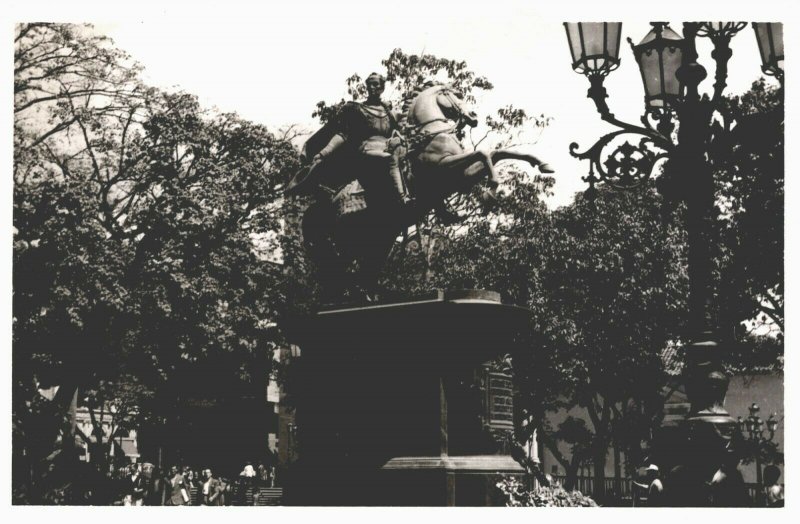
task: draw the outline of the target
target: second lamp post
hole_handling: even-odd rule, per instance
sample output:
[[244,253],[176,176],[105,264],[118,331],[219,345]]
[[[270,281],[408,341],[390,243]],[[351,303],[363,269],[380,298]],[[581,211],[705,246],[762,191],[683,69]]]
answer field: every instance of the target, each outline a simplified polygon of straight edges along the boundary
[[[645,93],[645,112],[639,125],[622,122],[610,112],[603,83],[606,76],[618,67],[622,24],[605,22],[565,23],[574,70],[588,77],[590,84],[588,95],[594,102],[601,118],[619,129],[603,136],[588,150],[579,153],[575,142],[570,147],[572,156],[590,161],[587,196],[590,200],[596,193],[595,184],[602,182],[619,189],[633,189],[650,177],[659,161],[667,159],[666,168],[657,182],[658,189],[668,200],[685,202],[687,211],[689,296],[689,322],[687,335],[685,384],[691,407],[684,424],[680,444],[672,443],[673,449],[662,454],[681,481],[682,493],[672,498],[675,504],[704,505],[702,486],[711,481],[722,464],[736,464],[732,459],[739,433],[737,423],[723,407],[729,380],[722,368],[719,332],[712,319],[712,263],[710,250],[715,206],[713,173],[706,156],[711,136],[713,115],[719,108],[727,77],[727,64],[731,56],[730,39],[748,24],[741,22],[691,22],[683,24],[683,36],[679,35],[664,22],[654,22],[649,33],[636,46],[628,39],[640,69]],[[754,24],[765,72],[782,80],[783,50],[781,24]],[[707,71],[697,60],[696,37],[709,37],[714,45],[712,57],[716,64],[713,96],[701,95],[697,86],[707,77]],[[607,154],[609,147],[627,135],[639,136],[638,146],[626,141]]]

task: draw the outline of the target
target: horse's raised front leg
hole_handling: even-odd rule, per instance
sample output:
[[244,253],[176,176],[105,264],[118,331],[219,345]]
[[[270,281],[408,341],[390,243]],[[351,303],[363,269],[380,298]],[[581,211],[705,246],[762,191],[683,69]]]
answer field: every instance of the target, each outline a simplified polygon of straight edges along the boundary
[[497,173],[494,164],[491,153],[483,151],[472,152],[450,155],[443,158],[438,162],[438,166],[449,169],[462,169],[466,177],[470,177],[476,175],[486,169],[488,172],[488,177],[489,181],[496,184],[498,181]]
[[520,160],[528,163],[533,167],[538,166],[540,171],[543,173],[554,173],[554,171],[547,163],[542,161],[533,155],[515,152],[508,150],[501,149],[499,150],[494,150],[489,153],[493,164],[505,160]]

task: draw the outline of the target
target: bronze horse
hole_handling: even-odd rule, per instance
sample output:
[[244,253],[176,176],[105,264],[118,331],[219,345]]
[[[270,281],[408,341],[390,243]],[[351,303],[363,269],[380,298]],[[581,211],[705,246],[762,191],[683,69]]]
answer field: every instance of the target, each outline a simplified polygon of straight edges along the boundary
[[[316,199],[303,215],[302,230],[306,251],[319,268],[323,286],[331,296],[340,296],[345,290],[356,291],[369,300],[373,300],[379,274],[393,245],[404,229],[417,223],[434,209],[441,209],[446,199],[458,193],[467,193],[477,184],[485,179],[492,190],[498,183],[495,163],[505,160],[521,160],[545,173],[553,173],[551,168],[534,156],[502,149],[466,152],[457,138],[457,133],[465,124],[473,128],[478,122],[475,113],[469,110],[454,90],[444,85],[433,85],[418,92],[406,101],[403,144],[405,151],[406,177],[414,198],[410,204],[402,205],[380,198],[379,191],[365,192],[354,176],[339,176],[339,181],[350,180],[344,187],[330,194],[318,190]],[[287,193],[310,193],[306,182],[301,192],[297,190],[298,181],[309,174],[305,170],[289,186]],[[347,268],[355,261],[359,268],[354,279],[348,276]]]

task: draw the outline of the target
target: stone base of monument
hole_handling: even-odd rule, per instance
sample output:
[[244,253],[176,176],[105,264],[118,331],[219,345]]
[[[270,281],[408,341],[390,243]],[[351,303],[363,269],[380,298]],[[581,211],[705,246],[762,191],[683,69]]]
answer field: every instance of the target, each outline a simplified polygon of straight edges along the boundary
[[385,477],[383,482],[393,493],[391,503],[398,505],[423,506],[487,506],[502,505],[504,501],[500,498],[495,485],[505,475],[522,475],[524,470],[509,455],[491,455],[453,456],[443,455],[439,457],[399,457],[389,460],[382,468]]
[[456,505],[479,506],[498,503],[495,485],[501,475],[524,473],[521,467],[507,455],[500,454],[501,447],[482,423],[481,392],[474,387],[474,372],[484,362],[511,350],[516,334],[527,321],[529,310],[502,304],[496,292],[474,291],[442,292],[408,302],[328,309],[290,322],[284,327],[291,342],[302,348],[290,394],[295,404],[299,459],[290,467],[284,502],[293,505]]

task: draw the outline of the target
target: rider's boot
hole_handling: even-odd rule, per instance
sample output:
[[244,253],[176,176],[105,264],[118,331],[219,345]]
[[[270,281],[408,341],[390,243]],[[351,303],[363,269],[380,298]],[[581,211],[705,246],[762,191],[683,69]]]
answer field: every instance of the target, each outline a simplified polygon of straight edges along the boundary
[[392,154],[389,163],[389,172],[393,189],[399,203],[403,205],[411,204],[412,200],[406,189],[401,172],[399,162],[398,154]]

